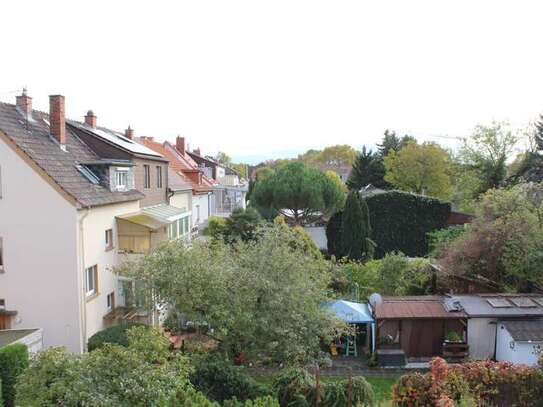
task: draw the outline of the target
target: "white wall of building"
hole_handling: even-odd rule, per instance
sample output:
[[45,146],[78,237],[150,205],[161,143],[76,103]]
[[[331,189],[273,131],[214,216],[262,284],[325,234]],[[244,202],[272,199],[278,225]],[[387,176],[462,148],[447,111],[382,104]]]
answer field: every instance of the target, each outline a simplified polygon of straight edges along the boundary
[[[84,317],[86,330],[84,334],[83,343],[85,344],[90,336],[104,328],[103,316],[111,311],[107,306],[107,295],[113,292],[115,293],[115,302],[119,305],[118,290],[118,276],[112,272],[113,267],[117,266],[121,260],[121,256],[117,255],[118,249],[116,216],[139,211],[139,201],[134,201],[102,206],[88,210],[84,209],[79,211],[79,217],[83,223],[82,245],[83,249],[82,254],[84,268],[81,268],[81,291],[85,293],[85,269],[94,265],[98,265],[98,293],[90,297],[84,296],[85,311]],[[113,230],[113,248],[108,251],[105,240],[105,232],[108,228]]]
[[0,237],[2,237],[5,268],[4,273],[0,273],[0,298],[5,300],[7,309],[17,311],[17,315],[12,318],[12,329],[31,328],[43,328],[43,341],[45,346],[65,346],[71,351],[78,352],[82,350],[78,281],[77,234],[77,209],[61,195],[7,145],[0,139],[0,162],[2,197],[0,201]]
[[496,353],[496,360],[501,361],[506,361],[518,364],[537,365],[540,354],[543,347],[543,342],[532,343],[524,342],[518,342],[514,340],[503,324],[498,323],[497,328]]
[[206,194],[199,194],[193,195],[192,200],[192,224],[193,226],[197,225],[201,225],[205,223],[208,219],[209,215],[209,196],[206,192]]
[[178,208],[185,209],[188,211],[192,211],[192,193],[191,189],[186,191],[178,191],[173,194],[170,198],[169,204]]
[[327,240],[326,236],[325,227],[324,226],[312,227],[306,226],[308,227],[304,227],[304,229],[311,237],[319,249],[326,250],[327,250]]
[[469,318],[468,323],[467,332],[470,358],[478,360],[485,359],[494,359],[496,339],[496,326],[497,320],[494,318]]

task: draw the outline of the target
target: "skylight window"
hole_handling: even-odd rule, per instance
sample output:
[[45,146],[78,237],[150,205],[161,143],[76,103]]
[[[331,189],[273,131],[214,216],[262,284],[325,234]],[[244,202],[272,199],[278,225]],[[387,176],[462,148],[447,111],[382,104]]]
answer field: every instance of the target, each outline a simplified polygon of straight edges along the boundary
[[535,307],[536,307],[536,303],[529,298],[525,297],[515,297],[510,299],[510,301],[518,307],[526,308]]
[[488,298],[487,301],[493,308],[508,308],[512,307],[512,304],[504,298]]
[[77,164],[76,167],[80,173],[86,177],[91,183],[95,184],[99,184],[100,178],[95,174],[87,167],[86,166]]

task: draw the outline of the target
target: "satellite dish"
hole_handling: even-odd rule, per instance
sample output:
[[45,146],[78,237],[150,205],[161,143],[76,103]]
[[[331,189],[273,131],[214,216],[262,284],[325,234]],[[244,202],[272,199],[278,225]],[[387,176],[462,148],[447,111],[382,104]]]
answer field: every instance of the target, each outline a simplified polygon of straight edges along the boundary
[[377,293],[374,293],[370,295],[369,299],[369,303],[373,309],[375,309],[376,305],[380,304],[384,301],[383,300],[381,295]]

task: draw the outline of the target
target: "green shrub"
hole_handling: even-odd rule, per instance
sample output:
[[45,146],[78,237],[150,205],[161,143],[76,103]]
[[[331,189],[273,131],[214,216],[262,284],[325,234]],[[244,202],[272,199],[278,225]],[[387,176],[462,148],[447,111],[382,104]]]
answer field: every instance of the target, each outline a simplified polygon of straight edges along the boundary
[[372,229],[372,239],[376,245],[375,255],[379,258],[390,252],[399,251],[410,257],[426,256],[429,250],[427,234],[432,231],[446,227],[446,223],[451,211],[450,204],[437,199],[396,191],[389,192],[372,195],[366,198],[370,214]]
[[278,399],[281,406],[286,407],[297,402],[300,403],[305,400],[309,406],[314,396],[315,388],[315,378],[307,370],[299,368],[289,368],[284,370],[278,375],[276,377],[273,383],[272,388]]
[[245,372],[245,368],[240,366],[235,366],[229,361],[215,355],[206,355],[195,357],[193,361],[195,368],[190,376],[190,380],[196,389],[206,395],[209,398],[221,402],[229,399],[236,398],[243,401],[265,395],[269,393],[268,389],[264,386],[260,385]]
[[[348,378],[343,380],[324,384],[324,396],[321,405],[324,407],[331,407],[348,405],[349,393],[349,382]],[[375,398],[373,390],[370,384],[363,377],[359,376],[360,377],[353,377],[351,383],[351,401],[353,406],[369,406],[373,404]]]
[[0,407],[3,407],[4,405],[2,394],[2,382],[0,378]]
[[102,347],[105,343],[116,344],[123,346],[128,346],[128,340],[126,332],[131,328],[135,326],[146,326],[138,323],[124,323],[126,324],[117,325],[107,328],[91,336],[88,341],[88,350],[89,352]]
[[240,401],[236,399],[228,400],[223,403],[223,407],[279,407],[279,403],[274,397],[270,396],[266,396],[252,400]]
[[439,257],[443,252],[446,247],[453,241],[465,233],[466,229],[463,225],[456,225],[441,229],[435,230],[428,233],[428,237],[430,254],[433,257]]
[[22,344],[13,344],[0,348],[0,379],[2,383],[2,389],[1,397],[6,407],[11,407],[15,405],[15,387],[18,377],[28,366],[29,362],[28,351],[26,346]]

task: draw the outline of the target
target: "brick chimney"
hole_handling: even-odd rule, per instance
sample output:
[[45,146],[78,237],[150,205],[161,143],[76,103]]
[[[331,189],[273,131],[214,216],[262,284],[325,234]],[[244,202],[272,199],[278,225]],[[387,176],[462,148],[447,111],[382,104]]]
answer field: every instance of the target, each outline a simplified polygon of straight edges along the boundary
[[86,115],[85,118],[85,124],[86,124],[92,128],[96,128],[97,118],[94,114],[92,110],[89,110]]
[[129,139],[133,139],[134,131],[129,125],[128,127],[125,131],[125,137]]
[[16,105],[21,111],[21,112],[26,114],[27,115],[31,114],[32,110],[32,98],[27,95],[27,91],[24,87],[20,96],[16,96]]
[[50,132],[52,137],[58,142],[62,149],[65,149],[66,139],[65,111],[65,100],[64,96],[60,95],[49,95],[50,109],[49,117],[50,125]]
[[177,136],[176,141],[176,147],[179,152],[183,155],[185,155],[186,150],[185,147],[185,138],[183,137]]

